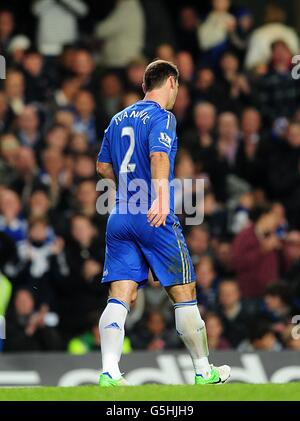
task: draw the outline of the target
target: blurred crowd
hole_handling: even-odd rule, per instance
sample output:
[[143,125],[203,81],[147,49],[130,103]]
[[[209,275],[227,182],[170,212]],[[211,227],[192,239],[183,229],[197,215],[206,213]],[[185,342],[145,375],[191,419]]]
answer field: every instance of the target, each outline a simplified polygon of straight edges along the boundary
[[[20,24],[16,7],[0,8],[0,53],[6,57],[6,78],[0,83],[0,315],[6,315],[6,339],[0,346],[5,351],[29,351],[64,350],[78,354],[99,348],[98,320],[107,298],[107,288],[100,285],[104,254],[106,217],[96,212],[97,200],[95,162],[104,130],[113,115],[121,109],[143,98],[141,83],[145,67],[150,60],[157,57],[175,62],[180,70],[180,86],[174,111],[180,145],[175,168],[176,178],[203,179],[205,183],[204,208],[204,224],[186,227],[184,216],[180,214],[196,271],[199,308],[206,322],[209,344],[212,350],[237,349],[241,351],[300,349],[300,341],[293,333],[293,316],[300,314],[300,81],[292,76],[292,56],[300,52],[298,34],[287,24],[285,12],[274,2],[268,3],[263,12],[264,23],[258,27],[250,9],[239,7],[229,0],[198,2],[180,1],[180,7],[171,8],[170,3],[158,0],[118,0],[97,15],[94,2],[78,0],[39,0],[30,2],[31,27]],[[139,291],[138,299],[128,318],[123,353],[138,349],[158,350],[182,348],[173,326],[173,309],[165,293],[150,277],[148,285]]]

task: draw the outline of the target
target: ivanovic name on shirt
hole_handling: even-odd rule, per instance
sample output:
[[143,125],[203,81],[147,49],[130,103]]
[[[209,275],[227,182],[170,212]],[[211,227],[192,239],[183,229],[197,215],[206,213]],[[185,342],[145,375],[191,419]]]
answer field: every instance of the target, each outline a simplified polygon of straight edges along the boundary
[[126,110],[122,112],[123,113],[117,115],[114,119],[114,120],[117,126],[118,125],[126,118],[138,118],[142,120],[143,124],[146,124],[147,121],[150,117],[147,111],[142,110],[140,111],[135,111],[135,110],[128,112]]

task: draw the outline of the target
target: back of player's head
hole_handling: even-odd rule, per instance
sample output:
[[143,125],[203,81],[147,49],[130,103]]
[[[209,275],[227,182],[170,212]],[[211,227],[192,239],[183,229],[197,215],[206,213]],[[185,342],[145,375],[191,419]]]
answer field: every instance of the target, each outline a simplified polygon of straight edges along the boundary
[[143,80],[145,91],[151,91],[160,88],[169,77],[173,76],[177,82],[179,76],[179,72],[177,66],[171,62],[163,60],[155,60],[148,65],[145,71],[144,76],[144,80]]

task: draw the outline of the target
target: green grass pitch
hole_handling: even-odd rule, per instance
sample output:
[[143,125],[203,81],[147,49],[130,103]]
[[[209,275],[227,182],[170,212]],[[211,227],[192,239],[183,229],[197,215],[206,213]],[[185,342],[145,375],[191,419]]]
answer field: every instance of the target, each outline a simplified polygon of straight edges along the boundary
[[95,386],[67,387],[6,388],[0,388],[0,401],[16,400],[21,401],[114,401],[130,400],[139,401],[145,400],[152,401],[212,401],[216,400],[227,401],[243,401],[250,400],[262,401],[273,400],[277,401],[284,400],[300,400],[300,382],[296,383],[282,384],[236,384],[199,386],[183,385],[174,386],[158,385],[150,385],[112,388],[106,389]]

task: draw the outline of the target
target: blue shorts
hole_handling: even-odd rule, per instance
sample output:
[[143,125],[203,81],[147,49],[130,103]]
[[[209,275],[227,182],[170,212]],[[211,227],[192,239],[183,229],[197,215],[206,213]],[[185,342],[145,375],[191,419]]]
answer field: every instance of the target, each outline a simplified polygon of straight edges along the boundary
[[195,273],[189,252],[183,235],[181,226],[176,215],[172,214],[168,215],[166,225],[158,228],[152,227],[147,220],[147,216],[143,214],[132,215],[128,214],[118,214],[113,212],[108,219],[106,237],[106,254],[102,282],[107,283],[118,280],[131,280],[137,282],[141,287],[148,279],[148,273],[150,268],[155,280],[159,281],[162,286],[166,287],[174,285],[191,283],[195,281]]

